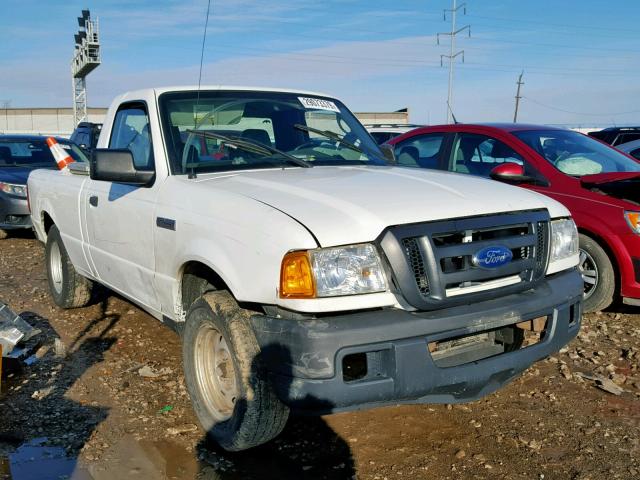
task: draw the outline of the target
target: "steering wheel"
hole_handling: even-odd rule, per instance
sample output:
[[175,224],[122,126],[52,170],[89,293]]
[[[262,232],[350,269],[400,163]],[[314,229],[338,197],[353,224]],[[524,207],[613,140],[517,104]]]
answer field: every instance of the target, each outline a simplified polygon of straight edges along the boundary
[[321,147],[325,147],[329,146],[334,148],[335,150],[334,144],[335,143],[327,140],[311,140],[309,141],[304,143],[294,148],[293,151],[297,151],[302,150],[308,148]]

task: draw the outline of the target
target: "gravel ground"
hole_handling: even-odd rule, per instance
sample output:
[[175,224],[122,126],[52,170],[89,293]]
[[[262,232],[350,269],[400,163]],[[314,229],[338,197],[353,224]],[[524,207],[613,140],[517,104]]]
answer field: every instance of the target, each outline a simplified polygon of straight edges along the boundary
[[179,338],[175,333],[127,301],[107,293],[91,307],[69,311],[58,309],[48,297],[42,245],[27,236],[0,241],[0,298],[44,332],[36,363],[4,379],[0,396],[0,479],[21,479],[15,463],[9,473],[12,455],[36,439],[51,447],[59,447],[78,462],[73,478],[161,478],[246,479],[350,478],[367,479],[427,478],[582,479],[640,479],[640,310],[618,306],[609,312],[586,315],[578,338],[558,354],[535,365],[506,388],[479,401],[463,405],[401,406],[315,418],[294,418],[277,441],[247,452],[229,455],[204,440],[190,406],[181,369]]

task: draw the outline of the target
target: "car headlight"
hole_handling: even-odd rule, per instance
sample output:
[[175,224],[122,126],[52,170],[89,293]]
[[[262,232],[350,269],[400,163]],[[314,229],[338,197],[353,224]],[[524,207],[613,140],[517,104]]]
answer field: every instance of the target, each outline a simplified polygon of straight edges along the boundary
[[577,265],[578,261],[578,253],[579,243],[578,232],[575,224],[572,219],[559,219],[550,221],[551,238],[550,243],[549,265],[547,269],[547,273],[553,273]]
[[27,187],[24,185],[20,185],[0,182],[0,190],[8,194],[17,196],[25,198],[27,197]]
[[353,245],[292,252],[286,254],[282,262],[280,285],[280,298],[305,298],[328,297],[369,293],[387,291],[387,283],[381,260],[375,247],[371,244],[359,244]]
[[625,211],[624,214],[626,220],[628,224],[635,234],[640,234],[640,212],[632,211]]

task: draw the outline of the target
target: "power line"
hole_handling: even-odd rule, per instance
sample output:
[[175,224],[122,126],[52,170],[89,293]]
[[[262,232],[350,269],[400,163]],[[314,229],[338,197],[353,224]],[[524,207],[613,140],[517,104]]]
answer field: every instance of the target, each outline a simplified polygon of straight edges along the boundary
[[585,25],[558,23],[554,23],[531,20],[519,18],[495,17],[492,16],[470,15],[469,16],[474,18],[504,21],[512,23],[527,23],[548,26],[567,28],[585,29],[590,31],[594,30],[604,30],[613,32],[618,34],[623,31],[631,33],[635,35],[637,34],[637,30],[631,29],[611,28],[593,25]]
[[[325,54],[302,51],[294,52],[283,51],[264,47],[247,47],[228,44],[216,43],[213,49],[230,52],[245,51],[255,51],[255,55],[246,54],[252,56],[263,53],[272,53],[276,55],[298,58],[303,61],[342,64],[352,64],[411,67],[430,66],[436,67],[443,64],[436,61],[423,60],[412,58],[383,58]],[[594,74],[603,73],[607,76],[616,76],[620,74],[640,74],[640,70],[621,70],[574,67],[572,68],[524,64],[508,64],[464,61],[467,67],[475,65],[486,67],[512,68],[516,70],[503,70],[495,69],[495,71],[518,71],[524,68],[533,73],[553,73],[557,72],[563,76],[571,72],[579,74]]]
[[640,110],[636,110],[624,112],[608,113],[577,112],[556,107],[542,103],[531,98],[523,96],[522,98],[540,106],[553,110],[559,111],[565,113],[581,115],[588,116],[616,116],[623,115],[640,113]]
[[[612,48],[589,46],[588,47],[582,46],[558,44],[554,44],[522,41],[499,39],[489,39],[479,37],[477,40],[488,42],[513,44],[520,45],[538,46],[556,48],[563,48],[585,50],[592,51],[594,50],[608,52],[614,51]],[[624,49],[615,47],[615,51],[634,53],[638,54],[638,49]]]

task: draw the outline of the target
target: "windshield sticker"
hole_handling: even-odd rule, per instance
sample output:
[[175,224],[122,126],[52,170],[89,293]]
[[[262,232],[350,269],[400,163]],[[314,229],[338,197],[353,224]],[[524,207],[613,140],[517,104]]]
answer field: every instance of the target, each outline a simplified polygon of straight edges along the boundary
[[303,97],[298,97],[299,100],[305,108],[312,109],[316,109],[332,111],[337,113],[341,113],[339,109],[334,102],[327,100],[317,98]]

